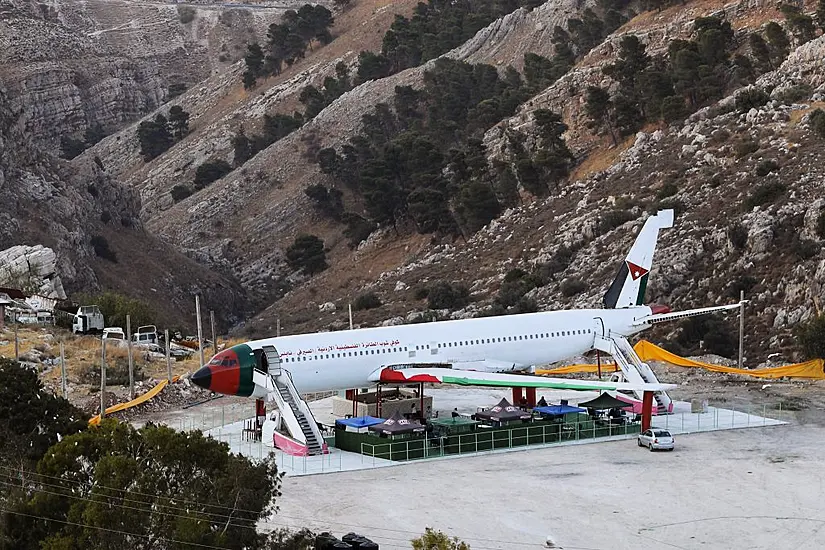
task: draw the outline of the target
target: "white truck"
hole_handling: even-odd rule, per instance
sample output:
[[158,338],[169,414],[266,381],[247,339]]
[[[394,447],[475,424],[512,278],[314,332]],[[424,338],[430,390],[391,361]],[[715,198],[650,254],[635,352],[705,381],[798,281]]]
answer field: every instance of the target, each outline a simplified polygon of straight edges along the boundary
[[140,345],[159,345],[159,339],[156,326],[154,325],[147,325],[143,326],[139,326],[136,332],[131,336],[133,344]]
[[104,321],[104,317],[97,305],[91,305],[87,306],[80,306],[74,317],[72,328],[72,332],[76,334],[89,334],[103,331],[105,327]]

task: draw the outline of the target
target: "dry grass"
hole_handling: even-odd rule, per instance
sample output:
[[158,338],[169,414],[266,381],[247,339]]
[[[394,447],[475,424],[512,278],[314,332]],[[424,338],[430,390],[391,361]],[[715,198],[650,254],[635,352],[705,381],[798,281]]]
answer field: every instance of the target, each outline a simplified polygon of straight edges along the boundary
[[791,126],[795,126],[799,124],[804,116],[808,114],[809,112],[818,108],[825,109],[825,102],[811,102],[806,108],[792,111],[790,114],[789,125]]
[[631,147],[635,141],[635,136],[630,136],[616,146],[611,146],[609,139],[603,139],[599,147],[590,153],[586,158],[573,172],[570,178],[571,181],[578,181],[589,177],[610,167],[622,153]]
[[[100,365],[101,349],[101,336],[76,336],[65,330],[53,328],[37,328],[21,325],[18,330],[19,346],[19,354],[23,355],[36,347],[47,352],[43,356],[59,358],[59,342],[64,344],[68,383],[74,387],[70,397],[73,401],[85,399],[95,388],[81,382],[81,378],[89,369]],[[164,358],[147,360],[145,352],[138,348],[133,348],[133,362],[144,374],[146,379],[164,379],[168,375]],[[194,372],[200,365],[199,356],[196,351],[191,357],[181,360],[172,362],[172,376]],[[0,331],[0,342],[8,342],[0,346],[0,357],[14,358],[14,332],[8,328],[4,332]],[[59,387],[61,374],[59,366],[52,367],[41,365],[41,378],[48,386]],[[128,361],[128,348],[108,345],[106,350],[107,362],[124,363]],[[219,342],[221,348],[244,342],[238,338]],[[205,362],[215,353],[211,348],[204,348]]]

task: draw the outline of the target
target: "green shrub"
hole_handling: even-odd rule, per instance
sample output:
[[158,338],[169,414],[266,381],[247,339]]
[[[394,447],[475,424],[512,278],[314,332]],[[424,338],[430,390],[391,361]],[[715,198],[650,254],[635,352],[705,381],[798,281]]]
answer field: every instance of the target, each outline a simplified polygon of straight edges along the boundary
[[735,97],[735,105],[737,110],[741,113],[745,113],[754,108],[758,109],[760,107],[764,106],[770,99],[770,95],[760,88],[750,87],[737,94]]
[[741,223],[736,223],[727,230],[728,237],[732,244],[737,250],[741,250],[746,247],[748,239],[748,232]]
[[820,213],[817,219],[816,234],[821,238],[825,239],[825,210],[820,212]]
[[602,234],[606,233],[636,218],[630,210],[612,210],[601,214],[597,223],[597,233]]
[[821,246],[814,241],[807,239],[797,238],[792,245],[792,252],[801,260],[808,260],[817,256],[821,250]]
[[809,117],[809,123],[813,131],[821,138],[825,138],[825,111],[818,108],[813,111]]
[[304,273],[311,276],[324,270],[328,267],[326,260],[326,254],[323,240],[314,235],[299,235],[294,241],[286,250],[286,256],[288,265],[294,269],[302,269]]
[[678,190],[677,186],[672,182],[668,182],[663,185],[661,189],[657,193],[657,199],[661,200],[672,196],[676,194]]
[[414,298],[417,300],[422,300],[427,298],[430,290],[429,287],[421,285],[423,286],[417,286],[414,290]]
[[73,300],[81,304],[89,305],[94,304],[98,305],[104,317],[106,326],[126,328],[126,315],[130,315],[133,329],[137,326],[156,323],[156,314],[153,308],[143,301],[118,293],[109,291],[94,295],[83,295],[73,296]]
[[200,190],[204,188],[208,185],[220,179],[232,171],[232,166],[225,161],[220,160],[207,161],[200,165],[196,170],[195,178],[193,183],[196,190]]
[[747,210],[751,210],[757,206],[773,203],[786,191],[786,187],[782,184],[778,182],[770,182],[757,187],[747,198],[744,204]]
[[825,358],[825,316],[819,315],[804,323],[798,324],[795,330],[795,337],[800,350],[806,359]]
[[428,295],[428,307],[431,309],[448,309],[453,310],[463,308],[469,301],[469,290],[464,284],[453,284],[445,282],[438,282],[430,287]]
[[736,158],[742,158],[759,150],[759,142],[751,139],[746,139],[739,142],[734,146],[734,151]]
[[116,253],[109,247],[109,243],[104,236],[96,235],[91,237],[91,244],[97,256],[117,264],[118,261]]
[[190,6],[183,6],[179,5],[177,8],[179,19],[182,24],[187,24],[191,22],[195,19],[196,12],[194,8]]
[[586,284],[578,279],[567,279],[562,283],[560,288],[563,296],[567,297],[571,297],[579,294],[586,289]]
[[758,177],[763,177],[774,171],[778,170],[779,166],[778,162],[774,159],[764,159],[759,162],[756,168],[756,173]]
[[171,189],[170,194],[174,202],[178,202],[192,195],[193,191],[189,187],[185,185],[178,184]]
[[812,87],[806,84],[799,84],[790,87],[781,92],[778,96],[778,99],[785,104],[791,104],[799,102],[810,97],[813,91]]
[[377,308],[381,306],[382,302],[375,292],[369,292],[360,295],[356,298],[353,304],[353,309],[357,311]]

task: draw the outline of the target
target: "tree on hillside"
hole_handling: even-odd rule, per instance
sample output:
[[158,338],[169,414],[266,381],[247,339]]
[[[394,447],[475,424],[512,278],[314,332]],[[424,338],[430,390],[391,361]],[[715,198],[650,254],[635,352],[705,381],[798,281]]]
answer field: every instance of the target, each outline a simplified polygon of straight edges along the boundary
[[825,358],[825,315],[819,315],[805,322],[797,325],[795,332],[797,343],[805,359]]
[[193,182],[195,190],[200,190],[212,183],[222,178],[232,171],[232,166],[227,162],[221,159],[206,161],[197,168]]
[[83,430],[87,424],[88,416],[61,397],[57,397],[43,387],[35,369],[27,368],[10,359],[0,358],[0,458],[6,466],[31,471],[39,460],[44,456],[48,448],[59,440]]
[[817,23],[822,31],[825,32],[825,0],[818,0],[817,6],[815,14],[815,18]]
[[256,153],[253,142],[246,135],[243,126],[241,126],[238,132],[232,139],[232,143],[234,152],[233,163],[235,167],[240,167]]
[[280,494],[280,477],[273,456],[254,463],[241,455],[230,454],[228,445],[206,437],[200,431],[179,432],[164,426],[149,425],[138,430],[127,424],[107,419],[101,425],[67,437],[49,449],[38,465],[38,473],[14,479],[26,492],[5,507],[18,514],[4,514],[0,534],[15,548],[75,549],[80,548],[123,548],[144,549],[203,546],[240,550],[260,546],[263,537],[256,530],[256,524],[275,510],[275,500]]
[[101,294],[91,295],[82,294],[76,297],[78,302],[98,305],[106,321],[106,326],[117,326],[126,327],[126,315],[130,315],[132,325],[137,326],[156,323],[156,313],[152,307],[142,300],[107,290]]
[[772,65],[775,67],[779,66],[787,57],[790,51],[790,42],[784,30],[778,23],[771,21],[765,26],[765,33],[771,52]]
[[305,274],[310,276],[325,270],[328,266],[326,259],[326,254],[323,240],[314,235],[299,235],[294,241],[286,250],[286,257],[288,265],[294,269],[301,269]]
[[755,59],[758,70],[763,73],[773,70],[774,66],[771,57],[770,48],[760,34],[753,33],[749,35],[749,45],[751,53]]
[[816,27],[812,18],[804,13],[800,7],[784,3],[780,5],[780,10],[783,14],[792,33],[796,39],[798,45],[804,44],[816,38]]
[[182,139],[189,131],[189,113],[185,111],[178,105],[170,107],[168,123],[170,127],[171,133],[176,140]]
[[609,93],[605,90],[596,86],[588,86],[586,98],[585,112],[590,120],[587,126],[598,133],[607,132],[610,136],[614,147],[617,143],[617,138],[615,128],[615,124],[612,118],[612,109],[613,105]]
[[141,122],[138,128],[138,138],[140,145],[140,152],[146,161],[152,160],[170,148],[174,142],[173,137],[168,127],[168,122],[164,114],[158,113],[154,119]]

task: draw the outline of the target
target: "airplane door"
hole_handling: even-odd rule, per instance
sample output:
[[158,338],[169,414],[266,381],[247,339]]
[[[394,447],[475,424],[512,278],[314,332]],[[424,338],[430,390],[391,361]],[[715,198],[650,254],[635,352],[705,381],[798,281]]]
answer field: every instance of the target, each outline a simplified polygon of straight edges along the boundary
[[594,333],[603,337],[607,336],[605,335],[605,325],[603,319],[600,317],[594,317],[595,324],[595,328]]

